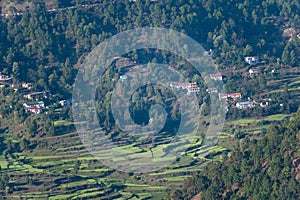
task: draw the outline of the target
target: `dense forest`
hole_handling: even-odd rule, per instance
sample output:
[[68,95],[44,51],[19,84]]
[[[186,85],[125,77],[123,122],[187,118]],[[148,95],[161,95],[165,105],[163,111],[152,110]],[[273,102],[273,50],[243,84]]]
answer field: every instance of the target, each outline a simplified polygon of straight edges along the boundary
[[250,140],[242,140],[237,148],[233,151],[231,156],[226,158],[224,163],[213,163],[204,168],[202,172],[193,176],[184,183],[183,189],[173,191],[170,195],[170,199],[191,199],[197,195],[197,199],[288,199],[299,199],[300,171],[300,152],[299,143],[300,137],[299,132],[300,108],[297,113],[288,121],[279,126],[271,126],[267,131],[266,135],[260,139]]
[[[2,17],[1,23],[0,56],[0,72],[11,75],[15,83],[32,82],[36,90],[48,90],[60,98],[67,98],[71,97],[72,87],[77,69],[84,58],[94,47],[106,38],[119,32],[137,27],[153,26],[170,28],[187,34],[208,49],[213,49],[213,57],[221,70],[241,69],[247,66],[242,57],[252,55],[259,55],[264,62],[278,69],[283,66],[291,66],[295,67],[299,65],[299,40],[297,34],[299,30],[299,1],[246,1],[242,2],[228,1],[194,1],[138,1],[132,2],[128,1],[104,2],[98,5],[99,2],[72,2],[68,5],[62,2],[58,2],[51,4],[38,3],[31,6],[18,6],[24,1],[18,1],[5,10],[5,2],[2,2],[4,12],[9,13],[8,17]],[[228,80],[225,84],[225,89],[229,91],[240,90],[244,96],[252,96],[264,92],[266,88],[266,76],[260,75],[255,79],[250,79],[239,74],[227,73]],[[286,28],[291,28],[293,31],[285,37],[283,36]],[[82,3],[97,4],[93,7],[81,7]],[[292,105],[286,108],[294,112],[296,106]],[[284,100],[284,97],[272,96],[276,99]],[[245,114],[234,113],[233,116],[241,116]],[[64,10],[62,6],[73,6]],[[283,77],[285,74],[279,74],[278,78]],[[56,12],[50,12],[54,7]]]

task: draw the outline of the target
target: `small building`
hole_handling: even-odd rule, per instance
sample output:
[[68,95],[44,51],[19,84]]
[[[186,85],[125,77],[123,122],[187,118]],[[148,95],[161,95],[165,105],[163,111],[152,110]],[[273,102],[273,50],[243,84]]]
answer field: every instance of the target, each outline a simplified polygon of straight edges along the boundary
[[201,90],[200,89],[197,84],[196,82],[191,83],[187,82],[178,83],[176,82],[174,83],[170,83],[170,86],[171,88],[175,88],[181,90],[187,90],[187,94],[197,93]]
[[1,73],[0,74],[0,81],[7,81],[12,79],[8,76]]
[[30,91],[26,88],[20,87],[22,88],[15,88],[13,89],[15,93],[29,93]]
[[22,83],[22,87],[28,89],[29,90],[33,88],[33,84],[31,83]]
[[39,102],[34,102],[24,103],[23,105],[26,111],[33,114],[39,114],[43,112],[43,109],[42,108],[46,107],[44,106],[44,102],[42,101],[37,101]]
[[252,56],[250,57],[246,57],[244,58],[245,62],[251,65],[253,65],[259,63],[259,58],[256,56]]
[[207,87],[206,92],[210,94],[213,93],[218,93],[218,89],[216,88],[208,88]]
[[252,75],[260,73],[259,72],[259,67],[254,67],[256,68],[252,68],[249,70],[249,74]]
[[10,87],[6,84],[0,84],[0,88],[5,88]]
[[123,81],[127,79],[129,77],[125,75],[121,75],[120,78],[121,81]]
[[59,104],[63,107],[65,107],[71,105],[71,102],[68,100],[63,100],[59,101]]
[[26,98],[30,100],[37,100],[43,98],[47,98],[47,94],[44,90],[44,92],[36,92],[24,95],[24,98]]
[[240,102],[236,103],[236,108],[241,109],[254,108],[256,106],[254,102],[247,101],[245,102]]
[[265,98],[265,100],[264,98],[260,104],[260,106],[264,108],[265,107],[269,106],[269,102],[273,101],[270,99],[272,98]]
[[200,89],[197,85],[196,83],[191,83],[189,87],[187,89],[187,94],[190,94],[197,93],[201,90]]
[[170,86],[171,88],[182,89],[188,89],[190,87],[191,83],[185,82],[180,83],[174,82],[175,83],[171,83]]
[[43,112],[42,108],[29,107],[31,108],[27,108],[27,110],[29,113],[36,114],[41,114]]
[[212,53],[212,49],[208,50],[210,51],[204,51],[203,55],[206,56],[213,54]]
[[242,95],[241,97],[241,93],[219,93],[219,99],[222,100],[227,100],[229,98],[233,98],[231,99],[236,100],[241,99]]
[[221,73],[216,73],[218,74],[210,74],[210,78],[214,80],[215,81],[222,81],[223,79],[223,77]]

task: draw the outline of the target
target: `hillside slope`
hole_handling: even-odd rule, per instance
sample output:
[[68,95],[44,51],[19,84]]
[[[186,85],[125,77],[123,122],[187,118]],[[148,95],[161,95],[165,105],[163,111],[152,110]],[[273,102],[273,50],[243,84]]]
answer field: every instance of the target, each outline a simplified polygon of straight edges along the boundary
[[210,164],[200,173],[187,180],[184,185],[183,190],[176,190],[171,192],[170,199],[190,199],[194,197],[196,199],[251,199],[255,200],[268,199],[299,199],[300,181],[300,108],[297,113],[288,121],[279,126],[271,126],[264,137],[255,140],[241,141],[240,145],[232,154],[227,160],[222,163],[214,163]]

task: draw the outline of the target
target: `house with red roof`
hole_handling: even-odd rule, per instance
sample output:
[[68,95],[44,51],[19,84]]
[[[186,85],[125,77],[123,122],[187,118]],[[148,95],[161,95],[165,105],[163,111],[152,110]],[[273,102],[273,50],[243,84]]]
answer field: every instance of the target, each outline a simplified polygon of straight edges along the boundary
[[37,101],[39,102],[34,102],[24,103],[23,105],[26,111],[33,114],[39,114],[43,112],[43,110],[44,106],[45,108],[44,103],[43,101]]
[[196,82],[191,83],[187,82],[181,82],[183,83],[177,82],[172,82],[174,83],[170,83],[170,87],[173,88],[179,89],[182,90],[187,90],[187,94],[197,93],[201,90],[200,89],[197,84]]

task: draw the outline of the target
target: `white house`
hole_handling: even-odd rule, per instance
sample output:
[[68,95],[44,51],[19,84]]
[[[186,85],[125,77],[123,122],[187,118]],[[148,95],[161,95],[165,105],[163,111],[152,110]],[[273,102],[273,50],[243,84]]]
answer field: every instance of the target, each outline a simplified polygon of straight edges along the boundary
[[208,88],[207,87],[206,92],[210,94],[211,93],[218,93],[218,89],[216,88]]
[[259,62],[259,58],[256,56],[252,56],[250,57],[246,57],[244,58],[245,62],[251,65],[256,64]]
[[45,92],[36,92],[25,95],[23,96],[26,98],[30,100],[34,100],[44,98],[48,98],[47,96],[47,92],[43,91]]
[[239,109],[240,109],[254,108],[256,105],[253,103],[255,102],[245,101],[247,102],[240,102],[236,103],[236,107]]
[[272,98],[266,98],[265,100],[264,98],[260,104],[261,107],[265,107],[269,106],[269,102],[273,101],[270,99]]
[[258,74],[259,72],[259,68],[257,67],[255,68],[251,68],[249,71],[250,75]]
[[206,56],[213,54],[212,53],[212,49],[208,50],[210,51],[204,51],[203,55]]
[[170,83],[170,87],[178,89],[188,89],[190,87],[190,83],[186,82],[179,83],[175,82],[174,83]]
[[59,104],[63,107],[69,106],[71,103],[69,100],[62,100],[58,102],[60,103]]
[[191,83],[189,87],[186,89],[188,90],[187,94],[197,93],[201,90],[200,89],[197,85],[196,83]]
[[33,84],[31,83],[22,83],[22,87],[30,90],[31,89],[33,88]]
[[200,90],[200,88],[198,87],[196,82],[192,83],[186,82],[180,83],[174,82],[176,83],[170,83],[170,87],[173,88],[184,90],[187,90],[187,94],[196,93],[198,93]]
[[242,98],[241,93],[219,93],[219,100],[227,100],[228,98],[232,98],[234,100],[240,99]]
[[0,88],[7,88],[9,86],[6,84],[0,84]]
[[121,81],[123,81],[127,79],[129,77],[125,75],[121,75],[120,78]]
[[10,80],[12,79],[8,76],[1,73],[0,74],[0,81],[5,81]]
[[37,101],[39,102],[35,102],[25,103],[23,105],[24,107],[27,112],[35,114],[39,114],[43,112],[43,109],[42,108],[46,107],[44,106],[44,102],[42,101]]
[[223,77],[221,73],[216,73],[218,74],[210,74],[210,78],[216,81],[222,81],[223,79]]

